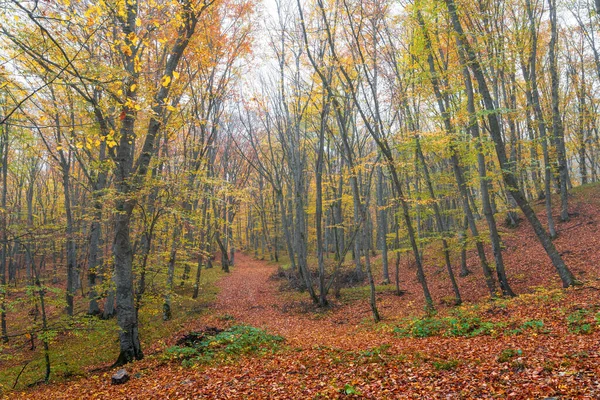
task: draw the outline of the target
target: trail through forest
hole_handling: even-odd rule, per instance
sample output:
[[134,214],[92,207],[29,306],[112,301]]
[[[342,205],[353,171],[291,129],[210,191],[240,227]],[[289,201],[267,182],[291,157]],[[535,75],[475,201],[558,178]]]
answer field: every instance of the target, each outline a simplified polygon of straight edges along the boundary
[[[327,311],[312,308],[298,297],[279,290],[279,282],[271,278],[277,269],[275,265],[238,253],[234,270],[218,282],[220,292],[211,314],[190,322],[189,330],[245,324],[263,328],[286,339],[280,351],[264,356],[250,356],[222,364],[184,367],[177,361],[165,362],[159,355],[127,366],[133,378],[124,385],[110,385],[111,370],[67,383],[40,387],[34,392],[26,392],[12,398],[202,398],[277,398],[281,399],[334,398],[540,398],[555,396],[567,398],[596,398],[600,393],[598,352],[600,341],[597,335],[572,334],[565,325],[565,308],[578,310],[597,306],[597,294],[594,287],[564,292],[552,291],[522,296],[507,303],[483,304],[480,314],[492,322],[501,319],[511,323],[497,326],[499,330],[519,326],[518,321],[544,320],[544,328],[520,333],[476,335],[472,337],[401,337],[393,329],[396,319],[376,325],[369,322],[367,301],[356,301],[350,304],[337,303]],[[408,304],[408,298],[379,299]]]
[[357,303],[357,309],[350,311],[346,308],[335,307],[330,310],[320,310],[311,304],[306,296],[296,301],[288,299],[279,289],[280,282],[273,279],[277,266],[251,257],[240,252],[237,256],[235,272],[223,278],[219,283],[220,290],[216,304],[214,317],[218,319],[228,315],[233,316],[236,322],[264,328],[271,332],[285,337],[291,346],[334,346],[351,347],[366,340],[376,340],[378,333],[365,329],[364,320],[370,316],[367,302]]

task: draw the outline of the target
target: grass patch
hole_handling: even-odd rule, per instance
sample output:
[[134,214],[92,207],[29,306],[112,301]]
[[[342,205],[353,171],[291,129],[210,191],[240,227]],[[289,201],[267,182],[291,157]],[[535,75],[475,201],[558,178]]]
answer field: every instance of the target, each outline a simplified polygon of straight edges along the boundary
[[[59,382],[72,377],[85,375],[94,366],[106,365],[115,361],[119,352],[118,335],[119,330],[115,318],[106,320],[80,315],[70,322],[61,325],[66,327],[55,329],[56,336],[50,344],[49,354],[51,365],[50,382]],[[177,287],[172,297],[173,319],[164,323],[162,319],[162,296],[160,289],[164,287],[159,281],[151,282],[139,313],[140,338],[143,352],[152,344],[167,338],[180,331],[192,317],[196,318],[206,311],[211,303],[215,302],[218,291],[215,283],[224,273],[218,268],[202,270],[200,295],[196,300],[191,298],[193,290],[189,281],[185,287]],[[35,339],[36,349],[29,351],[28,343],[18,338],[6,345],[0,345],[2,360],[0,367],[0,396],[11,391],[17,377],[22,370],[15,390],[21,390],[43,379],[45,370],[43,346],[39,340]],[[77,296],[77,309],[85,309],[87,299]],[[177,270],[176,276],[180,276],[181,271]],[[61,316],[60,321],[66,318]]]
[[[370,285],[363,285],[359,286],[344,288],[340,290],[342,302],[347,304],[352,302],[364,300],[368,300],[370,296]],[[391,284],[383,285],[380,284],[375,286],[376,293],[379,294],[395,291],[395,285]]]

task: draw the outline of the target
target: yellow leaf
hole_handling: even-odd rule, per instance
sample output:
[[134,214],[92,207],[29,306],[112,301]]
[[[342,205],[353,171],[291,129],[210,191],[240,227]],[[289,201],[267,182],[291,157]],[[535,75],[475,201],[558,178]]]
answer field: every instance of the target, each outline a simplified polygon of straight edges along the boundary
[[165,75],[162,79],[162,86],[164,87],[168,87],[171,81],[171,78],[169,76]]
[[135,23],[137,27],[140,27],[141,25],[141,21],[139,17],[137,17]]
[[179,78],[180,74],[176,71],[174,71],[173,74],[173,79],[175,80]]
[[174,112],[172,111],[176,111],[176,108],[175,107],[171,105],[167,105],[166,109],[167,107],[167,110]]
[[132,84],[130,88],[131,92],[135,92],[135,91],[137,87],[137,86],[136,84]]

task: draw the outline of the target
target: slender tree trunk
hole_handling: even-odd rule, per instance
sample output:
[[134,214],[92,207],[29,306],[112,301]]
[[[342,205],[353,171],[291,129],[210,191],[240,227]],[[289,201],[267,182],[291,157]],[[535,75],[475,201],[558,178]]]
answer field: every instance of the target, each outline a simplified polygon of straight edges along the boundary
[[377,166],[377,186],[376,190],[377,194],[377,224],[380,240],[379,239],[380,244],[382,263],[383,284],[389,284],[390,280],[389,271],[387,236],[387,213],[385,208],[386,206],[384,197],[383,171],[381,166]]
[[550,238],[555,238],[557,234],[552,213],[551,184],[552,176],[548,146],[547,133],[546,125],[540,103],[537,81],[537,34],[534,15],[531,4],[531,0],[525,0],[529,23],[529,29],[531,37],[531,51],[528,68],[528,74],[525,74],[527,84],[526,89],[530,94],[527,99],[533,107],[542,146],[543,159],[544,163],[544,184],[545,204]]
[[442,115],[446,134],[450,136],[450,149],[451,153],[450,160],[459,191],[459,197],[462,203],[464,213],[467,218],[471,232],[476,241],[477,252],[491,298],[496,296],[496,288],[494,279],[491,270],[488,265],[482,241],[479,235],[474,216],[469,203],[469,195],[463,172],[458,159],[453,127],[450,115],[448,111],[448,98],[442,94],[441,87],[434,61],[432,45],[420,9],[417,13],[418,21],[424,35],[430,74],[430,79],[437,101],[438,107]]
[[438,231],[442,237],[442,243],[445,263],[455,296],[455,304],[458,305],[462,303],[462,301],[459,288],[455,278],[451,263],[449,246],[446,239],[447,231],[443,222],[440,209],[435,194],[430,176],[428,167],[425,161],[421,147],[419,137],[415,135],[416,149],[417,155],[423,169],[427,188],[432,201],[436,223]]
[[316,224],[316,231],[317,251],[319,278],[319,304],[322,308],[327,305],[325,278],[324,254],[322,225],[323,213],[323,193],[322,184],[324,149],[325,129],[327,121],[326,116],[329,110],[329,100],[324,96],[323,109],[321,113],[321,125],[319,133],[319,141],[317,155],[315,179],[316,191],[316,210],[315,214]]
[[568,207],[568,188],[569,176],[566,155],[566,150],[563,125],[559,105],[559,80],[557,61],[558,34],[557,27],[557,23],[556,0],[548,0],[551,26],[551,37],[549,47],[549,58],[551,81],[552,115],[553,138],[557,152],[559,180],[560,180],[560,188],[561,210],[560,217],[563,222],[569,220]]
[[66,292],[67,314],[72,317],[74,310],[74,306],[73,302],[74,298],[77,276],[76,244],[75,244],[73,220],[71,205],[71,192],[69,172],[69,166],[65,163],[63,157],[63,163],[62,167],[63,171],[63,176],[64,204],[66,216],[66,231],[67,239],[66,243],[67,263],[67,285]]
[[198,298],[199,293],[201,272],[204,256],[205,250],[205,240],[206,242],[205,233],[205,227],[207,222],[208,208],[208,197],[205,196],[202,207],[202,217],[200,229],[200,234],[198,248],[198,259],[196,275],[194,285],[194,289],[192,297],[194,299]]
[[169,321],[172,317],[171,302],[171,298],[174,284],[175,268],[176,261],[177,251],[179,245],[180,229],[180,224],[178,218],[175,218],[175,226],[173,230],[172,239],[172,243],[168,265],[167,273],[167,277],[166,288],[163,305],[163,321]]
[[7,283],[7,266],[8,244],[8,236],[7,232],[8,226],[7,220],[8,216],[7,207],[7,195],[8,189],[7,184],[9,139],[8,128],[8,124],[1,124],[2,132],[0,146],[0,161],[2,165],[1,173],[2,185],[0,220],[0,233],[2,240],[2,254],[0,260],[0,268],[2,269],[1,282],[2,285],[0,291],[1,296],[0,311],[1,334],[3,342],[8,342],[8,337],[6,313]]
[[467,253],[466,249],[467,245],[467,236],[468,222],[466,216],[464,216],[463,221],[458,234],[458,239],[461,251],[461,268],[460,277],[464,277],[470,274],[472,272],[468,269],[467,260]]
[[579,125],[578,129],[579,149],[578,147],[579,163],[579,168],[581,180],[581,184],[584,185],[588,183],[588,175],[586,163],[587,163],[586,147],[587,141],[586,135],[587,127],[587,114],[585,100],[585,76],[582,67],[582,75],[578,98],[578,110],[579,116],[578,121]]
[[[492,209],[490,200],[485,158],[476,113],[473,87],[470,74],[466,65],[464,57],[461,50],[460,62],[465,65],[463,72],[468,100],[469,122],[469,130],[474,140],[477,157],[477,161],[483,210],[489,230],[489,234],[496,265],[496,270],[501,289],[504,296],[514,297],[515,295],[510,286],[507,279],[502,254],[502,250],[495,218]],[[516,170],[512,168],[513,174]]]
[[504,182],[529,222],[553,264],[562,281],[564,287],[572,286],[578,283],[564,262],[553,243],[541,224],[535,213],[525,198],[518,185],[518,181],[512,172],[508,169],[506,152],[497,117],[497,111],[493,103],[482,68],[475,53],[466,39],[457,12],[454,0],[445,0],[454,29],[458,36],[460,45],[467,56],[469,65],[476,80],[485,105],[490,133],[494,142],[497,155]]

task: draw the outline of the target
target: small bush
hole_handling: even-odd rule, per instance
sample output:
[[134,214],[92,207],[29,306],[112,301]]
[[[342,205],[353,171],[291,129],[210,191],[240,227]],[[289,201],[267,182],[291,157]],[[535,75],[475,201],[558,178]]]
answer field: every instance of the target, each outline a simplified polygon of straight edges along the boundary
[[407,327],[396,327],[394,331],[400,336],[407,337],[411,337],[422,338],[440,335],[443,331],[445,327],[443,320],[435,317],[425,317],[427,318],[413,320]]
[[449,329],[447,335],[452,337],[460,336],[469,337],[481,335],[488,335],[492,333],[494,326],[493,322],[483,321],[480,317],[457,312],[455,317],[448,318]]

